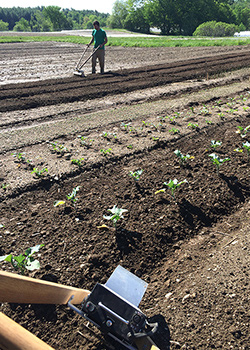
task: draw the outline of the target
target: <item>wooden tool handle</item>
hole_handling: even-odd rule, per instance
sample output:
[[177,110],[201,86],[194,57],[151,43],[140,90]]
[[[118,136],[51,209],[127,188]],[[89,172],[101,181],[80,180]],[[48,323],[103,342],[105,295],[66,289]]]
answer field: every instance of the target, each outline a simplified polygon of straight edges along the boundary
[[80,304],[86,296],[90,293],[88,290],[80,289],[51,282],[36,279],[7,272],[3,271],[0,271],[0,302],[18,303],[39,304],[66,304],[72,295],[74,295],[72,302],[74,304]]
[[147,337],[142,337],[144,338],[139,338],[135,340],[135,343],[138,349],[139,350],[160,350],[154,343],[151,338]]
[[53,350],[53,348],[22,327],[2,313],[0,311],[0,348],[4,350]]

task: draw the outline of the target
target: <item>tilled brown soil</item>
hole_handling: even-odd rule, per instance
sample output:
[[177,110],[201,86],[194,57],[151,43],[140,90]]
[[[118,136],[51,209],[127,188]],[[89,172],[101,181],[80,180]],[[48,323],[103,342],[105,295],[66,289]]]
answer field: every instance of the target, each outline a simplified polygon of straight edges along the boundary
[[[70,78],[64,83],[61,79],[3,86],[0,91],[7,97],[1,101],[1,181],[2,185],[0,211],[1,234],[0,254],[20,253],[25,249],[40,243],[44,244],[39,257],[41,269],[32,276],[91,290],[97,281],[104,284],[118,263],[150,283],[141,305],[142,311],[158,320],[164,317],[170,330],[172,349],[248,349],[249,340],[249,198],[250,194],[249,163],[246,150],[239,152],[243,142],[249,141],[249,133],[243,138],[236,131],[249,125],[250,95],[246,84],[229,86],[223,97],[211,89],[211,95],[186,95],[183,100],[177,95],[175,99],[113,109],[106,113],[79,114],[64,121],[60,103],[99,97],[104,90],[103,100],[110,94],[154,86],[203,77],[215,73],[238,68],[249,64],[249,57],[243,62],[232,54],[214,59],[201,59],[148,67],[148,76],[145,68],[121,71],[86,79]],[[82,319],[63,306],[5,304],[0,307],[2,311],[56,349],[106,349],[105,345],[86,332]],[[46,105],[59,111],[61,121],[54,125],[47,120],[32,126],[32,114],[39,115],[43,110],[37,107]],[[118,223],[116,230],[103,217],[114,204],[128,210]],[[175,178],[188,181],[178,188],[173,199],[165,182]],[[218,174],[208,155],[214,152],[223,158],[231,158],[222,165]],[[35,178],[29,173],[33,167],[48,167],[48,175]],[[162,349],[168,348],[163,327],[155,342]],[[183,166],[174,154],[175,149],[192,156]],[[50,140],[66,146],[67,151],[61,153],[43,140]],[[65,198],[76,186],[80,186],[75,204]],[[11,109],[15,114],[13,120],[19,120],[19,130],[15,124],[5,124],[4,118],[10,115]],[[142,177],[136,183],[128,172],[143,169]],[[29,112],[31,126],[22,123],[22,114],[28,113],[23,108],[31,108]],[[84,160],[80,167],[71,164],[71,160],[83,156]],[[211,147],[211,140],[221,141],[222,145],[214,151]],[[52,206],[55,200],[64,200],[66,204],[56,207]],[[26,159],[18,161],[17,152],[22,152]],[[74,126],[69,132],[64,123]],[[3,269],[11,271],[7,264],[2,264]],[[104,155],[99,149],[112,151]],[[81,145],[79,135],[86,137]],[[55,127],[63,136],[56,136]],[[87,95],[89,85],[93,94]],[[26,162],[31,155],[33,163]],[[165,192],[155,193],[164,187]],[[205,60],[208,68],[204,73]]]
[[239,53],[233,53],[198,59],[193,59],[176,63],[148,66],[105,73],[105,75],[89,76],[87,78],[75,77],[56,79],[20,84],[18,86],[12,85],[4,85],[0,87],[0,97],[1,103],[0,112],[28,109],[42,106],[53,105],[64,103],[71,103],[77,101],[85,101],[91,99],[103,97],[112,94],[118,94],[153,87],[194,79],[204,78],[221,73],[250,66],[250,51],[249,49]]

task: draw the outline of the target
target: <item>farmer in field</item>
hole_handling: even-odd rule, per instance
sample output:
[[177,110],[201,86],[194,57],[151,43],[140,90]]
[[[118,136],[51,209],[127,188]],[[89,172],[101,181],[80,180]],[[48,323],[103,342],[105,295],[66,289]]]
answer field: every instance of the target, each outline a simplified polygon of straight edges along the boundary
[[96,74],[96,59],[98,58],[100,66],[100,73],[103,74],[104,72],[105,52],[105,48],[104,46],[107,42],[107,37],[106,33],[102,28],[101,30],[100,25],[98,21],[94,21],[93,24],[94,28],[95,28],[92,32],[92,38],[88,45],[89,47],[94,41],[94,50],[100,45],[99,49],[98,49],[92,57],[92,74]]

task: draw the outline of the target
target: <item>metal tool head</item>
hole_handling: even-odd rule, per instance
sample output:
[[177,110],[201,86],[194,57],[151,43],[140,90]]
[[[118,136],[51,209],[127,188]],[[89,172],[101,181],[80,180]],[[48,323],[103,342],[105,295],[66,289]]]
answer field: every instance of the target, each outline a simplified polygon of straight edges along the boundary
[[76,70],[75,72],[74,70],[74,75],[81,76],[81,77],[85,76],[84,73],[84,71],[82,70]]
[[133,305],[137,307],[140,303],[146,290],[148,285],[147,283],[124,268],[122,266],[118,265],[110,277],[107,281],[105,285],[114,292],[129,302]]

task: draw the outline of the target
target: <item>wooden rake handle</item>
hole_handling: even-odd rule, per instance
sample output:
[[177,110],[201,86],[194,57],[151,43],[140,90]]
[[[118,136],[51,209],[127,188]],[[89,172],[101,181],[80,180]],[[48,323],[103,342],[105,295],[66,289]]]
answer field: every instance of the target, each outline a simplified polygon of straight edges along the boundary
[[52,350],[54,349],[21,326],[5,315],[0,312],[0,348],[4,350]]
[[80,289],[55,283],[19,275],[3,271],[0,271],[0,302],[16,303],[39,304],[66,304],[72,295],[74,295],[72,303],[76,304],[80,304],[86,296],[90,293],[88,290]]

